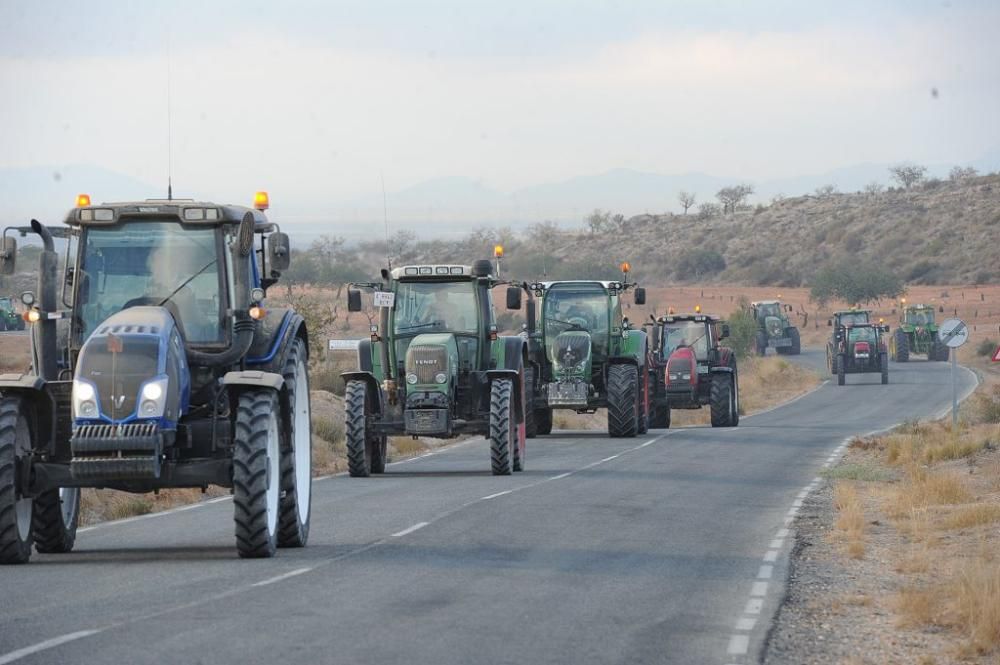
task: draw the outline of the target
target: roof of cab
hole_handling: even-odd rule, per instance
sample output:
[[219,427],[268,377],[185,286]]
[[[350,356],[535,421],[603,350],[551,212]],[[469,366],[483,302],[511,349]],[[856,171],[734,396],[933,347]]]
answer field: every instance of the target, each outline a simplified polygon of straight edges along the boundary
[[239,224],[247,213],[252,214],[256,227],[261,229],[273,226],[262,211],[245,206],[196,201],[188,199],[151,199],[143,201],[123,202],[110,202],[71,208],[63,222],[72,226],[106,226],[117,224],[122,217],[159,219],[170,218],[189,224],[215,225],[222,223]]

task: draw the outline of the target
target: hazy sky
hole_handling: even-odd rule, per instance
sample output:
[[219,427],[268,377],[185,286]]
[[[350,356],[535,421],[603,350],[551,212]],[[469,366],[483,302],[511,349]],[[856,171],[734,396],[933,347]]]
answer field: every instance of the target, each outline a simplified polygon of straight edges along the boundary
[[1000,2],[707,2],[407,2],[102,2],[0,1],[0,166],[94,164],[153,183],[164,181],[167,168],[167,71],[171,72],[174,182],[236,199],[261,186],[293,196],[347,199],[378,189],[380,169],[390,190],[440,176],[466,175],[503,190],[621,167],[665,173],[694,171],[756,179],[812,173],[860,162],[966,162],[1000,147]]

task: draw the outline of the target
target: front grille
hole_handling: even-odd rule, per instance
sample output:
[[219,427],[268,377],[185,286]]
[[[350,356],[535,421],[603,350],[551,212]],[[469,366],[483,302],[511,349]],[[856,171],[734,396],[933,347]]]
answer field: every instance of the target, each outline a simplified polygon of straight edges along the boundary
[[417,383],[422,384],[435,383],[435,377],[438,373],[447,372],[448,367],[447,352],[443,346],[411,345],[407,351],[405,363],[407,372],[415,374],[417,378]]

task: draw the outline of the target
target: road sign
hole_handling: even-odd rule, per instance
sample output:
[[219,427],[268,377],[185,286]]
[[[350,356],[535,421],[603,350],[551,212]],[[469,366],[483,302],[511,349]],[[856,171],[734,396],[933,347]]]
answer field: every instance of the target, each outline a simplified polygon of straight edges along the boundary
[[330,339],[328,342],[328,350],[334,351],[339,350],[356,350],[361,340],[357,339]]
[[1000,362],[1000,348],[999,346],[993,355],[992,360],[994,362]]
[[380,308],[393,308],[395,295],[393,292],[375,291],[373,294],[373,306]]
[[950,348],[958,348],[968,341],[969,335],[969,330],[966,324],[959,319],[948,319],[942,323],[939,329],[938,334],[940,341]]

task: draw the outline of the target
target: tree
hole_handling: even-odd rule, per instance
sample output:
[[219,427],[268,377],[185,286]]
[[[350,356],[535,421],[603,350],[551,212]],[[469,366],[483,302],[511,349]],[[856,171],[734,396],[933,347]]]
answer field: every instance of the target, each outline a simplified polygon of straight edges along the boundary
[[967,167],[955,166],[950,171],[949,176],[952,181],[957,181],[975,177],[978,175],[978,171],[973,167]]
[[876,263],[862,263],[855,259],[846,259],[838,263],[829,265],[818,271],[812,281],[810,298],[822,307],[834,299],[841,300],[852,306],[864,305],[885,298],[896,298],[904,292],[903,282],[895,274]]
[[816,188],[815,193],[818,197],[823,198],[828,198],[839,192],[835,184],[826,184]]
[[611,217],[611,212],[606,212],[600,209],[595,209],[585,220],[588,228],[591,234],[601,233],[607,230]]
[[889,167],[889,171],[892,178],[906,189],[919,182],[924,179],[927,169],[925,166],[909,163],[902,163]]
[[748,197],[754,193],[754,189],[752,185],[746,184],[734,185],[736,186],[725,187],[719,190],[716,195],[723,207],[723,214],[731,213],[735,213],[738,208],[743,205]]
[[701,204],[698,209],[698,217],[702,220],[706,220],[719,215],[722,211],[719,205],[707,202]]
[[675,273],[679,279],[695,281],[703,277],[720,272],[726,268],[726,261],[720,253],[714,250],[701,248],[690,250],[682,254],[676,266]]
[[682,207],[685,215],[687,214],[689,209],[696,203],[696,196],[694,193],[681,190],[678,194],[678,200]]
[[865,186],[864,191],[866,195],[870,198],[878,198],[884,190],[884,186],[880,183],[876,181],[873,181]]
[[730,337],[726,343],[740,357],[744,357],[750,354],[753,349],[758,326],[757,322],[750,308],[750,304],[745,296],[741,296],[737,304],[737,309],[731,313],[727,319],[730,329]]
[[611,228],[616,231],[624,231],[626,224],[626,219],[624,215],[620,213],[617,213],[611,218],[610,223]]

